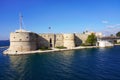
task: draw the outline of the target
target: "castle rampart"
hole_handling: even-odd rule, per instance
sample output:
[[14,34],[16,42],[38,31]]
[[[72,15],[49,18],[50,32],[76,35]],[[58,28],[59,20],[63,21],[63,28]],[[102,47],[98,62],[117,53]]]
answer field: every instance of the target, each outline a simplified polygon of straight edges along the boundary
[[63,38],[64,40],[63,35],[64,34],[55,34],[55,47],[64,46]]
[[87,39],[88,35],[88,34],[76,33],[74,34],[75,38],[75,46],[80,46],[83,42],[84,44]]
[[53,47],[55,46],[55,35],[51,33],[47,33],[45,34],[44,32],[43,34],[39,34],[39,38],[40,42],[39,40],[40,44],[39,42],[40,47],[50,47],[48,48]]
[[52,48],[54,48],[62,46],[68,48],[66,49],[71,49],[77,46],[79,46],[86,41],[86,40],[88,36],[89,35],[76,33],[74,34],[75,33],[71,34],[73,33],[69,34],[60,34],[46,33],[38,34],[31,32],[25,31],[23,32],[18,30],[17,32],[12,32],[10,35],[10,46],[8,50],[6,51],[11,52],[16,52],[14,53],[21,52],[33,51],[39,49],[43,47]]
[[63,34],[64,40],[64,47],[67,47],[69,49],[75,47],[74,34]]

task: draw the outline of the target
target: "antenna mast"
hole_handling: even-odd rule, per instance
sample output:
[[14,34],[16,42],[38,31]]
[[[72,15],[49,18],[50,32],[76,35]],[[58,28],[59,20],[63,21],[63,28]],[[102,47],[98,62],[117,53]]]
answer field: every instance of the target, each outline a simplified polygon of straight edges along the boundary
[[20,12],[20,30],[22,33],[22,17],[23,17]]

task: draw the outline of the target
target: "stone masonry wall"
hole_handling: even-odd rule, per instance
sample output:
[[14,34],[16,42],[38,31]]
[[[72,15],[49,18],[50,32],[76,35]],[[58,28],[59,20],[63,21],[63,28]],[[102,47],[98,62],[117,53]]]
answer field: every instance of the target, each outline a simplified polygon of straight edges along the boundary
[[75,47],[74,34],[63,34],[64,40],[64,47],[67,47],[69,49]]
[[55,45],[55,35],[51,33],[42,33],[44,34],[39,34],[39,43],[40,47],[54,47]]
[[30,51],[38,49],[41,47],[45,47],[52,48],[62,46],[69,48],[73,48],[74,47],[79,46],[82,44],[80,43],[85,43],[86,40],[88,36],[87,34],[81,34],[77,33],[73,34],[57,34],[47,33],[39,34],[39,35],[35,33],[29,32],[12,32],[10,35],[10,46],[8,50],[12,51],[13,52],[17,52],[21,51],[19,52],[26,51]]
[[12,52],[17,51],[15,52],[22,51],[27,51],[36,50],[37,48],[37,34],[30,32],[14,32],[10,34],[10,46],[9,50],[14,51]]
[[64,46],[63,41],[63,34],[55,34],[55,47]]
[[82,34],[78,33],[75,33],[75,46],[80,46],[83,42],[84,44],[87,39],[88,35],[89,34],[84,34],[80,33]]

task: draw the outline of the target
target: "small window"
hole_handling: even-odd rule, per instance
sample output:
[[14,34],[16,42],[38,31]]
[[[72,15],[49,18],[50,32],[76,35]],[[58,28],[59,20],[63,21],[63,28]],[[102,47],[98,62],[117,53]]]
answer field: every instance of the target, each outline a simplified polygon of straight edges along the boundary
[[26,38],[28,38],[27,36]]
[[14,37],[13,37],[14,39],[16,38]]
[[19,39],[19,41],[22,41],[22,39]]

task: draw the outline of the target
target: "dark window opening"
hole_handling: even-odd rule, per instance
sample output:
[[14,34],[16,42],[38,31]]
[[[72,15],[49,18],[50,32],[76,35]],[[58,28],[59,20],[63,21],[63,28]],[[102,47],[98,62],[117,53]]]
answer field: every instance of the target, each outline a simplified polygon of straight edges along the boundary
[[22,39],[19,39],[19,41],[22,41]]
[[52,39],[50,37],[50,47],[52,47]]

